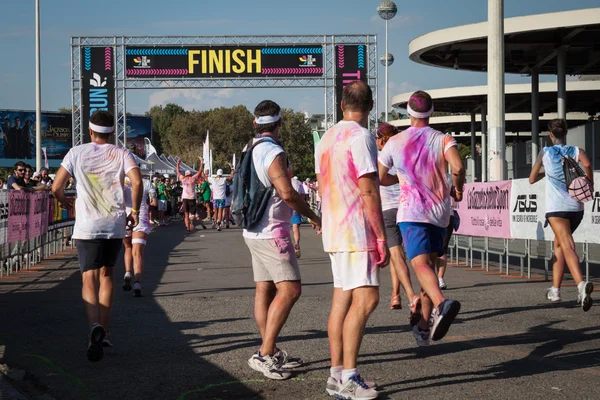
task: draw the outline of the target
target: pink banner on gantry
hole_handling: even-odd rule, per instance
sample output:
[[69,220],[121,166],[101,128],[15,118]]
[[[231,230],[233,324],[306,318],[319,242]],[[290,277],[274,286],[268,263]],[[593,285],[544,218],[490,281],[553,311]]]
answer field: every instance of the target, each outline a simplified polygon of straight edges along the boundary
[[18,241],[27,239],[27,221],[29,210],[29,194],[22,191],[12,190],[9,194],[8,223],[8,231],[7,238],[9,243],[13,243]]
[[487,237],[500,238],[511,238],[510,223],[510,206],[512,181],[501,181],[497,182],[465,184],[462,202],[453,204],[460,217],[460,227],[456,233],[461,235]]

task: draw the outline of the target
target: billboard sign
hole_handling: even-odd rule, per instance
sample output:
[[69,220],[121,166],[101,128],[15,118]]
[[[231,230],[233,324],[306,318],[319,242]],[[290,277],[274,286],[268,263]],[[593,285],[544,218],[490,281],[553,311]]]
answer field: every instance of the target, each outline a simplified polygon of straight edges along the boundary
[[[0,158],[24,160],[35,158],[36,111],[8,110],[0,110]],[[46,149],[47,159],[63,159],[72,145],[72,114],[60,113],[53,113],[43,112],[41,121],[42,133],[42,147]]]
[[241,46],[197,46],[175,47],[147,47],[127,46],[125,51],[126,63],[126,78],[182,77],[197,78],[238,78],[323,77],[323,46],[297,44],[292,46],[259,46],[255,45]]
[[134,154],[142,159],[146,159],[146,153],[145,138],[148,138],[151,142],[152,136],[152,120],[150,117],[140,116],[126,116],[126,147]]
[[343,117],[343,113],[341,109],[341,104],[343,89],[348,83],[358,80],[368,82],[367,50],[365,45],[337,45],[335,53],[335,62],[336,70],[335,81],[336,103],[336,110],[335,123],[339,122]]
[[89,117],[97,110],[105,110],[115,114],[115,84],[113,68],[113,47],[83,47],[81,57],[81,66],[82,90],[81,103],[82,117],[81,115],[82,142],[87,143],[91,141],[88,128],[89,124]]

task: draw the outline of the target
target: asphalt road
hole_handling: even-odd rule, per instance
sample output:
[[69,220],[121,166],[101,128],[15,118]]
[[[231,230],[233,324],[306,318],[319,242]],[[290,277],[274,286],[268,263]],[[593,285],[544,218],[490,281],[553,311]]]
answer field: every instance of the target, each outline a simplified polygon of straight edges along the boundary
[[[75,259],[48,261],[43,270],[22,275],[18,280],[0,281],[0,364],[6,363],[13,371],[25,370],[25,376],[13,383],[34,399],[45,393],[57,399],[322,399],[329,367],[326,325],[332,288],[330,267],[319,238],[308,228],[303,229],[302,255],[303,293],[281,334],[278,345],[307,363],[291,381],[270,381],[248,367],[246,361],[260,344],[253,318],[253,284],[250,257],[239,230],[199,231],[186,237],[181,222],[157,229],[151,236],[147,247],[143,299],[121,290],[122,263],[117,269],[117,290],[111,329],[115,348],[106,350],[103,361],[91,364],[85,357],[87,326],[80,297],[80,276]],[[586,314],[575,306],[575,288],[563,288],[563,302],[551,305],[543,298],[548,283],[506,279],[460,268],[448,268],[446,296],[461,300],[462,311],[445,339],[425,349],[418,349],[408,327],[408,310],[393,311],[389,309],[390,282],[388,269],[382,271],[381,303],[368,324],[359,362],[362,376],[377,382],[384,398],[455,399],[600,399],[600,304]]]

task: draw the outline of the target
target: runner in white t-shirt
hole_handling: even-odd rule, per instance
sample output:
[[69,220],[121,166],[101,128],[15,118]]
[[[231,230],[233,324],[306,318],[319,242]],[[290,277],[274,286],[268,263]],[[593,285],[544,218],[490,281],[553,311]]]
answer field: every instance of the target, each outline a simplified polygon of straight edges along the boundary
[[251,229],[244,229],[243,236],[251,254],[256,293],[254,311],[256,320],[262,340],[261,348],[248,360],[248,365],[268,378],[279,380],[288,378],[292,375],[286,370],[303,365],[300,360],[290,358],[287,353],[277,347],[276,342],[279,333],[288,317],[291,310],[301,293],[300,273],[290,237],[290,221],[292,209],[310,218],[315,227],[320,227],[320,220],[293,188],[288,173],[288,162],[287,157],[278,139],[279,128],[281,124],[280,107],[274,102],[267,100],[258,104],[254,111],[255,116],[254,127],[258,135],[254,140],[254,144],[261,140],[252,150],[252,162],[259,180],[265,187],[273,189],[265,211],[257,225]]
[[[391,309],[401,309],[400,290],[400,285],[404,287],[409,303],[410,313],[409,320],[412,327],[420,320],[420,297],[415,295],[407,265],[405,261],[405,255],[402,243],[402,239],[397,221],[397,217],[398,205],[401,192],[398,184],[390,186],[380,186],[381,197],[383,214],[388,246],[390,250],[390,270],[392,282],[392,294],[390,306]],[[379,152],[382,150],[387,142],[398,133],[398,128],[388,123],[382,123],[378,128],[376,135],[376,141]],[[393,167],[388,173],[395,176],[396,171]]]
[[[131,282],[134,277],[133,290],[134,297],[142,297],[142,288],[141,281],[144,264],[144,252],[151,229],[149,210],[150,200],[156,197],[156,192],[149,180],[143,178],[143,190],[142,201],[140,206],[139,223],[131,230],[126,230],[126,236],[123,240],[125,250],[124,255],[125,273],[122,286],[125,291],[130,291],[132,288]],[[131,183],[127,177],[125,180],[124,194],[127,214],[131,213],[132,205],[132,190]]]
[[[109,319],[114,295],[114,282],[113,269],[120,251],[127,225],[131,230],[138,224],[143,188],[140,171],[131,153],[123,148],[110,144],[110,139],[114,130],[114,116],[106,111],[95,111],[90,118],[89,131],[91,142],[72,148],[65,157],[56,175],[52,190],[55,197],[64,208],[72,208],[72,200],[66,198],[64,190],[69,178],[73,177],[77,180],[76,219],[72,238],[77,241],[77,250],[83,285],[82,295],[90,326],[87,350],[87,358],[91,361],[99,361],[103,356],[103,346],[110,345]],[[126,214],[124,194],[124,178],[126,174],[132,182],[132,206],[131,214]]]
[[214,204],[215,214],[215,220],[216,226],[218,231],[220,231],[223,223],[225,222],[224,218],[224,214],[225,205],[227,197],[227,185],[232,182],[234,170],[229,163],[231,171],[230,176],[223,176],[223,170],[218,168],[217,172],[217,176],[212,179],[212,192]]
[[[294,210],[291,221],[294,239],[295,243],[294,247],[297,259],[301,257],[300,242],[300,226],[302,223],[302,215]],[[291,182],[294,189],[300,194],[302,198],[305,198],[305,194],[304,190],[303,185],[299,180],[297,176],[294,176]],[[290,175],[293,173],[290,169]]]

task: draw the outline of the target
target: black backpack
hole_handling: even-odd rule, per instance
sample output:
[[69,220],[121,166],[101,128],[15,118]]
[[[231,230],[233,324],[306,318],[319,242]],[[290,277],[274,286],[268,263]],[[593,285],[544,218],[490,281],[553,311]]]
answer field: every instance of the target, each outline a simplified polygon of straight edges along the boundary
[[252,138],[248,144],[245,151],[242,153],[241,160],[235,170],[233,182],[233,194],[231,206],[232,215],[235,222],[238,226],[247,229],[253,229],[261,219],[273,194],[273,188],[264,186],[258,177],[252,159],[253,148],[269,139],[261,139],[254,143]]

